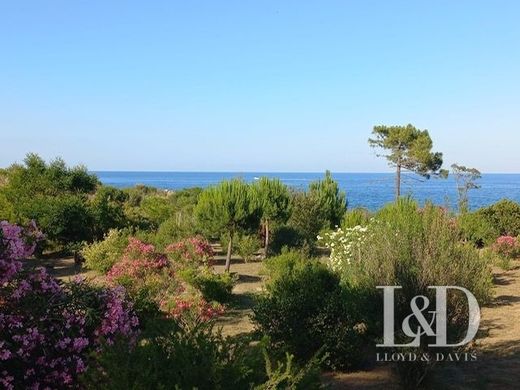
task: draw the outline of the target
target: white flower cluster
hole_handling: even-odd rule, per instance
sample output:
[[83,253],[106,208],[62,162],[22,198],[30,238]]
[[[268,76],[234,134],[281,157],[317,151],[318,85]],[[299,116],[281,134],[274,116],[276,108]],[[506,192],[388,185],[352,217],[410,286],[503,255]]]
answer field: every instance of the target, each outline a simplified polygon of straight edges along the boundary
[[325,246],[331,250],[331,253],[328,265],[333,271],[340,271],[349,265],[354,261],[360,261],[361,252],[361,248],[365,243],[369,235],[369,227],[356,226],[352,228],[344,229],[339,228],[335,231],[317,237],[319,242],[322,242]]

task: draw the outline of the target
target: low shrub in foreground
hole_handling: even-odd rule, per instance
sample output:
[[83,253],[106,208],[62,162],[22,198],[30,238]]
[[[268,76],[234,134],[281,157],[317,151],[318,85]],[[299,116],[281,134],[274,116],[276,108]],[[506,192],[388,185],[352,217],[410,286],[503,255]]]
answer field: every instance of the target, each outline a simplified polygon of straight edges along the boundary
[[259,330],[270,338],[272,347],[279,351],[285,351],[295,355],[297,361],[308,361],[320,350],[329,356],[322,364],[332,369],[346,369],[358,366],[363,359],[362,349],[368,341],[364,331],[366,327],[361,310],[363,300],[355,292],[341,285],[339,277],[318,262],[297,257],[295,253],[289,253],[267,261],[273,276],[266,285],[267,292],[259,297],[253,311],[253,319]]
[[226,338],[214,329],[212,322],[196,322],[189,325],[174,321],[166,321],[145,332],[135,348],[129,348],[125,343],[120,343],[96,356],[97,365],[83,377],[83,387],[90,389],[108,389],[112,390],[141,389],[160,389],[169,388],[211,390],[244,389],[270,390],[279,389],[292,389],[311,390],[320,388],[319,377],[318,360],[314,359],[302,368],[294,364],[290,355],[285,362],[274,362],[266,355],[264,362],[262,351],[266,351],[261,344],[251,345],[249,338]]

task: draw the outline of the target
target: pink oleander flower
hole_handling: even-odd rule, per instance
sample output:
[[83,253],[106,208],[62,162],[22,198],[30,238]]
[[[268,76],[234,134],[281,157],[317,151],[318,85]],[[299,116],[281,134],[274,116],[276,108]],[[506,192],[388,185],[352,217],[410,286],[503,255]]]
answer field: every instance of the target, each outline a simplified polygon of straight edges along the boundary
[[113,266],[107,274],[107,280],[112,283],[118,279],[123,277],[132,278],[142,278],[149,274],[167,267],[169,264],[167,257],[163,254],[156,252],[153,245],[146,244],[135,238],[130,238],[129,243],[123,255],[122,259]]
[[144,277],[147,273],[162,269],[168,265],[168,260],[164,257],[159,257],[155,259],[148,259],[144,258],[140,259],[130,259],[124,257],[121,261],[115,264],[107,274],[107,280],[112,281],[121,277],[139,278]]
[[520,254],[520,244],[519,240],[515,237],[509,236],[500,236],[492,246],[493,251],[498,254],[507,258],[517,258]]
[[214,253],[210,243],[199,235],[194,237],[188,238],[171,244],[166,247],[166,253],[168,254],[169,258],[175,261],[186,262],[208,266],[212,264]]
[[134,237],[130,237],[128,246],[125,250],[125,253],[128,257],[133,255],[138,257],[142,257],[153,256],[155,253],[155,247],[151,244],[145,243]]

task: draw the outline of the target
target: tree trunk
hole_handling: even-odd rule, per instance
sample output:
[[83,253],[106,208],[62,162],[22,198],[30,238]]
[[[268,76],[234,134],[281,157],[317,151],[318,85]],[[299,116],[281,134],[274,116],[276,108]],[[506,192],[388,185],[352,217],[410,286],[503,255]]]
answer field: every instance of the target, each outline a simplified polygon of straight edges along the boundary
[[399,164],[397,165],[396,180],[396,184],[395,182],[396,188],[396,201],[398,200],[401,194],[401,165]]
[[226,262],[225,267],[225,271],[228,272],[230,271],[231,257],[232,248],[233,234],[230,234],[228,246],[227,251]]
[[270,220],[266,219],[265,224],[265,257],[269,256],[268,255],[269,243],[269,221]]

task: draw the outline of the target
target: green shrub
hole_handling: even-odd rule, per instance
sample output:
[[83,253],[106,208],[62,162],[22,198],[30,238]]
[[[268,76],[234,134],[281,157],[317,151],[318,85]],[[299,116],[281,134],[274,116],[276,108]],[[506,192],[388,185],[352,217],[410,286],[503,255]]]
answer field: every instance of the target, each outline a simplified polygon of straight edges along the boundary
[[499,235],[504,236],[516,236],[520,235],[520,204],[510,200],[504,199],[488,207],[478,210],[478,213],[483,215],[498,232]]
[[159,249],[163,249],[170,244],[183,238],[187,237],[194,236],[196,231],[195,224],[193,218],[189,218],[181,213],[179,212],[162,222],[153,237],[153,241]]
[[11,204],[9,201],[4,194],[0,192],[0,220],[5,221],[16,221],[15,212],[12,202]]
[[475,212],[473,213],[467,213],[461,214],[458,218],[458,223],[461,234],[461,238],[465,241],[471,243],[477,247],[481,248],[492,243],[499,235],[498,231],[481,212]]
[[138,207],[134,207],[129,205],[127,202],[124,207],[124,214],[127,221],[128,226],[135,230],[144,230],[151,231],[157,229],[157,226],[154,225],[152,221],[149,220],[143,215]]
[[174,213],[174,205],[170,197],[163,193],[164,194],[148,195],[143,198],[140,204],[140,212],[149,220],[156,226],[159,226]]
[[259,251],[261,245],[257,237],[250,235],[240,235],[235,241],[236,253],[246,262],[252,261],[254,259],[254,255]]
[[[265,353],[263,343],[252,345],[248,338],[225,338],[213,329],[213,323],[199,323],[188,327],[180,323],[169,321],[156,323],[145,331],[134,348],[130,348],[122,343],[118,343],[93,356],[95,363],[83,378],[82,387],[89,389],[125,390],[130,389],[156,389],[245,390],[256,389],[260,390],[291,389],[311,390],[320,388],[316,358],[302,368],[294,364],[289,356],[285,362],[271,362],[271,358]],[[265,362],[262,354],[266,354]]]
[[153,187],[147,186],[140,184],[138,184],[133,187],[122,189],[127,194],[128,198],[127,204],[131,207],[139,207],[145,198],[145,197],[159,194],[159,189]]
[[58,158],[48,163],[36,154],[28,154],[24,160],[23,164],[14,164],[2,171],[0,191],[1,203],[6,204],[8,208],[3,213],[14,222],[25,223],[33,218],[45,234],[48,240],[61,246],[75,242],[90,241],[93,236],[93,226],[94,220],[88,202],[90,197],[100,185],[95,175],[89,173],[84,166],[68,167],[62,159]]
[[[255,236],[243,234],[234,237],[232,244],[232,252],[238,255],[246,262],[252,261],[254,259],[254,255],[260,250],[261,244],[259,240]],[[223,234],[219,239],[220,245],[223,251],[227,250],[229,242],[229,235]]]
[[341,286],[339,277],[330,271],[322,263],[297,257],[295,253],[288,253],[269,261],[270,278],[266,286],[266,293],[259,297],[253,309],[253,319],[260,331],[269,336],[273,349],[293,353],[299,362],[309,360],[319,351],[329,354],[324,365],[332,369],[342,369],[356,367],[363,359],[362,349],[367,340],[363,331],[365,327],[361,308],[364,306],[362,297],[350,289]]
[[484,259],[485,258],[488,263],[507,271],[512,268],[512,259],[506,256],[502,256],[495,252],[495,251],[492,247],[482,248],[481,255]]
[[460,243],[459,238],[460,233],[454,220],[441,208],[429,204],[421,209],[412,200],[401,200],[396,204],[387,205],[379,214],[375,221],[370,227],[370,237],[362,248],[363,261],[350,267],[353,273],[359,273],[371,287],[377,285],[396,285],[409,286],[410,294],[418,294],[429,285],[456,285],[467,288],[482,302],[490,296],[491,278],[488,266],[475,248]]
[[122,256],[128,244],[128,231],[113,229],[106,235],[103,241],[96,242],[86,246],[80,251],[85,260],[85,266],[100,273],[106,274],[112,267]]
[[286,353],[286,361],[278,362],[273,365],[270,358],[265,350],[263,350],[266,366],[266,374],[268,378],[266,382],[259,386],[255,387],[255,390],[272,390],[276,389],[307,390],[320,389],[324,388],[320,383],[320,378],[321,372],[320,368],[327,357],[318,358],[319,354],[312,358],[301,368],[294,364],[294,356]]
[[141,186],[136,186],[132,188],[124,190],[128,197],[124,210],[129,225],[136,229],[147,230],[159,230],[157,236],[153,241],[161,249],[172,242],[188,236],[192,236],[197,233],[194,209],[199,195],[202,190],[199,188],[193,188],[165,193],[164,191],[149,187]]
[[[134,237],[138,239],[143,242],[156,244],[155,243],[155,239],[156,235],[154,231],[152,230],[142,229],[138,229],[140,230],[132,230],[132,237]],[[157,244],[157,248],[159,249],[159,247]]]
[[344,229],[352,228],[358,226],[364,226],[368,225],[370,218],[370,213],[367,209],[361,208],[355,208],[357,209],[350,210],[345,213],[341,222],[341,227]]
[[165,249],[167,245],[178,240],[182,235],[180,225],[180,221],[175,217],[169,218],[160,225],[152,239],[153,243],[159,248]]
[[284,248],[288,249],[300,247],[302,243],[302,238],[299,232],[295,227],[287,225],[280,225],[275,227],[272,232],[272,236],[268,255],[276,255],[281,253]]
[[199,290],[206,301],[215,301],[221,303],[229,302],[232,295],[232,290],[237,281],[235,277],[229,273],[215,274],[211,270],[204,268],[187,268],[179,271],[179,273],[182,279],[187,283]]
[[313,260],[304,260],[302,255],[299,251],[293,250],[283,250],[281,254],[275,257],[270,258],[264,261],[263,265],[265,273],[268,277],[267,283],[270,284],[279,280],[288,275],[291,275],[305,266],[307,262],[311,261]]
[[114,390],[121,389],[164,389],[168,388],[209,390],[234,388],[239,389],[246,389],[249,381],[255,375],[243,363],[241,359],[244,353],[244,347],[227,340],[212,331],[210,324],[199,324],[192,328],[183,327],[173,322],[154,330],[152,334],[145,334],[142,341],[133,349],[119,343],[105,350],[96,357],[98,369],[92,369],[85,378],[84,383],[85,388]]
[[[428,286],[458,286],[466,288],[474,294],[480,304],[484,303],[489,299],[491,286],[491,275],[486,257],[479,255],[479,251],[472,246],[461,244],[459,240],[460,233],[454,220],[441,208],[428,204],[422,209],[409,199],[401,199],[395,204],[388,205],[377,214],[376,218],[368,227],[365,244],[360,247],[362,261],[351,261],[348,267],[342,267],[342,277],[346,284],[357,286],[365,291],[376,291],[376,286],[402,286],[396,304],[396,323],[401,323],[409,313],[410,301],[417,295],[427,296],[432,302],[435,298],[432,291]],[[454,294],[448,299],[448,334],[453,341],[462,339],[467,329],[468,311],[465,296]],[[410,363],[397,365],[404,385],[413,388],[417,388],[433,366],[428,362]],[[443,350],[423,346],[413,352],[419,354],[441,352]],[[402,343],[408,340],[404,334],[396,333],[396,341]],[[381,305],[382,293],[374,305]]]
[[208,301],[215,301],[221,303],[226,303],[231,299],[233,287],[234,287],[237,281],[235,277],[228,272],[220,274],[204,273],[199,276],[196,283],[204,298]]
[[296,193],[293,198],[293,202],[292,213],[288,223],[298,234],[300,243],[301,246],[305,246],[311,249],[314,249],[318,235],[321,230],[329,225],[329,223],[324,212],[322,201],[315,193]]
[[91,241],[93,237],[93,218],[85,196],[79,195],[64,194],[54,197],[38,197],[30,203],[31,210],[27,211],[27,215],[30,219],[34,219],[45,233],[48,239],[56,243],[63,245],[85,241]]
[[93,198],[90,200],[89,205],[93,220],[93,235],[95,239],[100,240],[111,229],[124,228],[128,222],[124,212],[124,205],[128,198],[128,195],[123,191],[113,187],[107,186],[101,186],[96,192]]
[[331,171],[326,171],[324,179],[311,182],[309,186],[309,196],[318,202],[321,211],[320,214],[325,220],[325,226],[332,229],[339,225],[347,207],[346,193],[340,190],[339,185],[332,177]]

